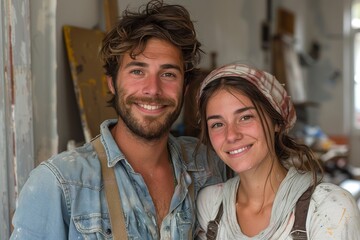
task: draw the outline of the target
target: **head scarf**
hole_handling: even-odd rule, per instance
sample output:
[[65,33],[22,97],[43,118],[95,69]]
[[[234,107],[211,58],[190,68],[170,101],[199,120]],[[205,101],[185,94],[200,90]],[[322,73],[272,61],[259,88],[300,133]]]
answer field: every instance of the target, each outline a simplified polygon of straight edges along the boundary
[[238,64],[234,63],[218,68],[214,70],[205,78],[201,84],[199,91],[198,100],[202,96],[205,87],[211,82],[217,79],[227,77],[239,77],[248,81],[254,85],[268,100],[274,109],[282,116],[285,121],[285,129],[290,130],[294,125],[296,121],[296,115],[294,107],[292,102],[286,91],[282,85],[278,82],[274,76],[266,72],[258,70],[242,64]]

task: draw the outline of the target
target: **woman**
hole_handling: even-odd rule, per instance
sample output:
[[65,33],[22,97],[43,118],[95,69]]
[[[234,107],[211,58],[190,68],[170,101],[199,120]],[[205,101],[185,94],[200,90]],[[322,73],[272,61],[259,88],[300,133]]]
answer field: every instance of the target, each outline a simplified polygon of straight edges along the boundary
[[321,166],[307,146],[297,143],[287,134],[296,122],[296,116],[294,107],[284,88],[272,75],[241,64],[230,64],[215,70],[208,75],[200,87],[198,98],[199,115],[202,130],[200,138],[206,144],[213,148],[218,155],[237,175],[225,183],[207,187],[200,192],[197,200],[198,218],[201,228],[198,239],[267,239],[355,239],[360,239],[360,213],[350,193],[335,185],[328,183],[320,183],[321,175]]

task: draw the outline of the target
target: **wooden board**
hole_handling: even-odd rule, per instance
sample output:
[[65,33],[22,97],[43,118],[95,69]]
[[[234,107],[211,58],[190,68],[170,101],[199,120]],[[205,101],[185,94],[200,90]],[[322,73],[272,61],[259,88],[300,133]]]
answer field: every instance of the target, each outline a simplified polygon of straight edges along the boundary
[[117,117],[113,108],[107,107],[107,102],[111,97],[108,90],[106,79],[102,65],[99,56],[99,50],[101,42],[104,36],[104,32],[97,30],[93,30],[70,26],[64,26],[63,30],[65,42],[71,73],[80,114],[81,121],[84,133],[85,139],[88,142],[94,137],[99,134],[100,125],[103,120]]
[[103,3],[104,9],[105,23],[106,31],[110,31],[115,24],[116,24],[118,16],[118,7],[117,0],[104,0]]
[[279,8],[277,11],[277,34],[282,34],[294,37],[295,31],[295,15],[293,12],[283,8]]

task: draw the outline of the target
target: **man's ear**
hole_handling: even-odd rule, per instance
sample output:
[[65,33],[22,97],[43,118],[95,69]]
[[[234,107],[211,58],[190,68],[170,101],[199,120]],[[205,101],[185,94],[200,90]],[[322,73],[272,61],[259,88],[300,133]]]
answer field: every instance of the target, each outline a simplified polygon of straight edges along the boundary
[[279,123],[275,124],[275,132],[279,132],[281,128],[279,124],[277,124]]
[[108,87],[111,93],[115,95],[115,88],[113,84],[112,77],[108,76],[106,76],[107,80]]

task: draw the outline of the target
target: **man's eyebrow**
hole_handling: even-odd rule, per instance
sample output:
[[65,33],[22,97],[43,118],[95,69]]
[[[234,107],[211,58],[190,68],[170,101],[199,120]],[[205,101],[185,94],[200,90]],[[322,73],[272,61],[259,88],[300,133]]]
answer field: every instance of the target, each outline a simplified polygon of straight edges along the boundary
[[[128,63],[127,63],[124,68],[128,68],[134,66],[143,67],[147,67],[150,65],[148,64],[143,62],[137,61],[132,61]],[[182,70],[180,66],[173,64],[164,64],[160,66],[163,69],[175,69],[181,72],[182,72]]]
[[181,70],[180,66],[173,64],[164,64],[160,66],[162,67],[160,68],[165,69],[175,69],[181,72],[182,72],[182,68]]
[[[235,114],[238,114],[244,112],[248,110],[255,109],[255,107],[251,106],[249,107],[247,107],[241,108],[235,111]],[[208,117],[207,116],[206,121],[208,121],[212,119],[218,119],[222,117],[219,115],[212,115]]]
[[128,63],[127,63],[124,68],[133,67],[131,66],[145,67],[150,66],[146,63],[137,61],[132,61]]

